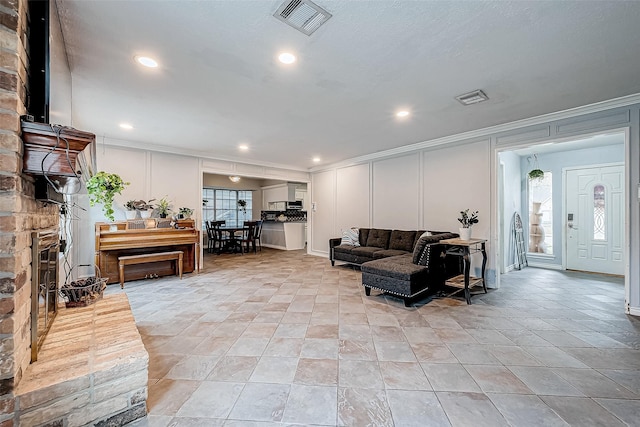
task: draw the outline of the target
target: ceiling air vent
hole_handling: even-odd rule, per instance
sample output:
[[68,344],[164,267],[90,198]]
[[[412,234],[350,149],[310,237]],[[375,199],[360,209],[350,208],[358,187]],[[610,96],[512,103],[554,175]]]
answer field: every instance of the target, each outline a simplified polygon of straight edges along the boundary
[[470,105],[485,101],[489,99],[487,95],[481,90],[478,90],[457,96],[454,98],[464,105]]
[[273,16],[305,34],[309,36],[332,16],[330,13],[308,0],[287,0],[280,6]]

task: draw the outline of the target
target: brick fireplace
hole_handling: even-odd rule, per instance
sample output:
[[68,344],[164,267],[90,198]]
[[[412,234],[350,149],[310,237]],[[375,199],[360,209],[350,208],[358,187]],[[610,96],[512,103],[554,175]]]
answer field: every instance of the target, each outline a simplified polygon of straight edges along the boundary
[[[0,0],[0,427],[19,425],[120,425],[146,414],[146,382],[148,359],[125,295],[117,295],[76,311],[62,309],[54,321],[37,362],[31,365],[31,233],[59,226],[59,207],[43,203],[34,199],[34,178],[22,173],[23,153],[20,116],[25,114],[27,67],[28,58],[26,52],[27,0]],[[86,341],[82,349],[60,350],[68,341],[77,342],[74,333],[77,329]],[[74,369],[74,362],[89,365],[90,369]],[[74,396],[72,404],[65,407],[65,396]],[[128,351],[123,352],[123,344]]]

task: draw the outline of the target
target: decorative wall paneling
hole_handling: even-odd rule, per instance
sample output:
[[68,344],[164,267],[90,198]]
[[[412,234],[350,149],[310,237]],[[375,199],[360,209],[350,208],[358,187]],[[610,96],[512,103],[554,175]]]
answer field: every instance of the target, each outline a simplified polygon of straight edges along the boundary
[[[363,164],[337,169],[336,174],[337,183],[349,183],[349,185],[336,185],[336,226],[338,232],[354,226],[359,227],[371,227],[371,221],[370,209],[371,197],[370,172],[370,164]],[[337,233],[336,237],[342,235]]]

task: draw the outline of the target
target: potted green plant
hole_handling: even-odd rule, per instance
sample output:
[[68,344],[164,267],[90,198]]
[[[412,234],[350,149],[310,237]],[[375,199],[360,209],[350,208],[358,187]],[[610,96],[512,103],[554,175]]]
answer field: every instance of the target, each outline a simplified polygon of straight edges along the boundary
[[470,240],[471,234],[471,227],[479,222],[478,215],[478,211],[469,212],[469,208],[465,210],[460,212],[460,216],[458,219],[462,226],[459,230],[460,238],[462,240]]
[[161,198],[157,204],[155,206],[157,212],[161,219],[162,218],[166,218],[171,210],[170,207],[171,206],[166,196],[162,198]]
[[100,171],[94,175],[87,181],[86,185],[89,197],[89,202],[92,207],[97,203],[101,204],[105,217],[111,221],[114,221],[113,199],[116,194],[121,194],[122,190],[131,183],[123,181],[119,175]]
[[186,207],[181,207],[179,210],[179,216],[183,219],[189,219],[190,217],[193,213],[193,209]]
[[532,180],[536,179],[541,180],[544,178],[544,171],[540,170],[542,169],[535,169],[531,170],[528,174],[529,179]]
[[246,200],[240,199],[237,202],[238,205],[243,212],[244,213],[246,214],[246,207],[247,203]]
[[130,200],[125,203],[124,208],[125,206],[125,211],[126,219],[135,219],[137,214],[137,212],[135,204],[136,200]]
[[140,212],[141,219],[142,218],[149,218],[154,207],[151,203],[156,199],[152,199],[148,201],[142,200],[135,200],[133,201],[133,205],[136,211]]

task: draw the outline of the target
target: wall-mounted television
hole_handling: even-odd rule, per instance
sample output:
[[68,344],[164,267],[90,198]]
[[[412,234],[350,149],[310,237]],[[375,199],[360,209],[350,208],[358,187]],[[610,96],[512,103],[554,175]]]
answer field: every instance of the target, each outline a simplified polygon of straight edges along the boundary
[[41,123],[49,123],[50,83],[50,0],[28,0],[29,18],[27,28],[28,50],[27,48],[28,62],[27,72],[28,80],[25,103],[28,115],[33,116],[33,121]]

